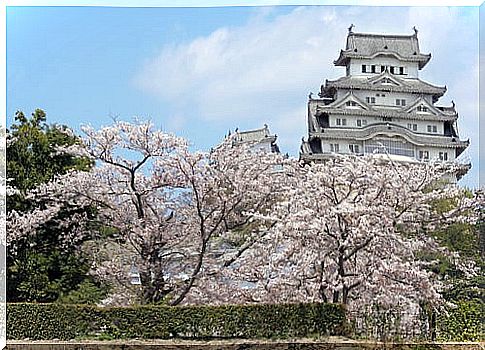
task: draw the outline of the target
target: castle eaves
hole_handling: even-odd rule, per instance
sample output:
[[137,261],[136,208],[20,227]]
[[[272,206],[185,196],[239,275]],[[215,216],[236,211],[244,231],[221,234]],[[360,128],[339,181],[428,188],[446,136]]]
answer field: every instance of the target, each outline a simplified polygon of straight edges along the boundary
[[336,108],[331,105],[324,105],[322,100],[315,99],[310,101],[311,110],[314,115],[326,112],[330,114],[347,115],[351,116],[353,115],[375,117],[389,117],[398,119],[417,120],[440,121],[456,121],[458,118],[458,114],[449,108],[447,111],[442,111],[441,108],[437,108],[443,113],[437,114],[439,115],[424,113],[419,113],[416,111],[407,112],[399,109],[394,110],[390,109],[358,109]]
[[324,140],[336,140],[347,139],[363,141],[371,139],[379,135],[396,136],[402,137],[415,145],[420,146],[437,147],[454,148],[463,150],[469,146],[469,140],[460,140],[456,137],[452,137],[435,135],[431,135],[414,133],[399,125],[391,123],[380,123],[378,124],[374,124],[365,128],[331,129],[327,129],[323,132],[311,132],[309,137],[317,137]]
[[430,94],[439,97],[443,96],[446,92],[446,86],[436,86],[419,79],[403,79],[396,77],[393,78],[404,83],[400,86],[392,85],[372,84],[370,81],[373,77],[363,77],[345,76],[336,80],[326,80],[325,85],[326,89],[332,87],[346,89],[359,89],[394,92],[403,92],[421,94]]

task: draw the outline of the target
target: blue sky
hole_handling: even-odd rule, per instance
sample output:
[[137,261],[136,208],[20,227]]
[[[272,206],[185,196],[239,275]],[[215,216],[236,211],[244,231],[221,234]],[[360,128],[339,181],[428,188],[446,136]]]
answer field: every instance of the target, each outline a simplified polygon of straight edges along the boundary
[[334,79],[346,73],[331,64],[344,44],[349,23],[356,24],[355,31],[372,32],[412,33],[412,26],[417,25],[422,53],[432,52],[433,58],[421,74],[422,78],[437,85],[447,85],[449,91],[439,102],[448,106],[453,98],[460,114],[459,128],[463,139],[470,138],[472,142],[469,152],[475,167],[462,181],[464,185],[476,187],[478,183],[478,11],[475,7],[442,7],[288,6],[272,7],[149,8],[85,7],[7,7],[7,124],[11,123],[15,111],[19,109],[29,113],[36,108],[45,109],[49,122],[68,124],[77,131],[82,123],[89,123],[96,127],[110,123],[112,117],[129,120],[134,116],[152,119],[156,125],[186,137],[199,149],[207,149],[218,143],[228,130],[258,128],[266,122],[277,135],[281,150],[296,156],[301,138],[306,135],[306,104],[309,91],[317,92],[325,79]]

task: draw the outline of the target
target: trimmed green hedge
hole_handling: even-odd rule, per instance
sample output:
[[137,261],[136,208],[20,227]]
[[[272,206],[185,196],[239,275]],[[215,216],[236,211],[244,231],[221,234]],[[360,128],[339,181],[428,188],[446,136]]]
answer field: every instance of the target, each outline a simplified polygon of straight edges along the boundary
[[305,337],[327,335],[341,335],[345,328],[345,312],[343,306],[332,304],[279,304],[208,306],[175,307],[163,306],[143,306],[127,308],[101,308],[83,305],[14,303],[7,305],[7,338],[20,340],[28,338],[32,340],[47,340],[51,339],[68,340],[76,338],[101,337],[110,339],[131,338],[159,339],[178,338],[202,339],[207,338],[274,338]]

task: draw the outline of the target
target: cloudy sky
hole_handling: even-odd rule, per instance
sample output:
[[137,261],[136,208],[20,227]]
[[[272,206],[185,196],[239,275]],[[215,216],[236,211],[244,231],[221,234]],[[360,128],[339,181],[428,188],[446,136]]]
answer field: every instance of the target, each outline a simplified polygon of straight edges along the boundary
[[473,169],[462,181],[463,185],[474,187],[478,186],[478,7],[465,7],[276,6],[266,7],[172,8],[60,7],[7,7],[7,123],[11,123],[16,109],[29,113],[36,108],[45,109],[50,122],[67,124],[77,130],[84,123],[100,126],[110,123],[112,117],[130,119],[134,116],[149,118],[158,126],[188,138],[196,149],[207,149],[217,143],[229,130],[259,128],[266,123],[277,136],[281,151],[297,156],[301,138],[306,135],[306,103],[309,92],[317,92],[325,79],[334,79],[345,74],[345,70],[332,64],[345,44],[347,28],[353,22],[355,31],[384,33],[411,34],[413,25],[418,28],[421,51],[432,54],[432,59],[421,73],[421,78],[437,85],[446,85],[449,91],[438,103],[449,106],[454,99],[460,115],[459,128],[462,139],[470,138],[472,144],[468,151],[474,165]]

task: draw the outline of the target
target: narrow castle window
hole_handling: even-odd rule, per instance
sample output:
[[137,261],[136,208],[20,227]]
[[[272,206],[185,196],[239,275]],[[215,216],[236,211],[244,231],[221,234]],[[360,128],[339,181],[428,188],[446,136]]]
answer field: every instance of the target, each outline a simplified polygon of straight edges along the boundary
[[336,121],[336,125],[339,126],[346,126],[347,124],[347,120],[344,118],[340,119],[342,118],[337,118]]
[[437,133],[437,126],[435,125],[428,125],[427,127],[427,131],[430,133]]
[[419,151],[419,159],[426,160],[430,159],[429,158],[429,151]]
[[330,144],[330,151],[333,152],[337,152],[335,153],[339,152],[339,144]]
[[417,124],[408,123],[407,125],[408,129],[409,129],[413,131],[417,131]]
[[362,73],[366,73],[366,65],[362,65]]
[[349,149],[351,153],[355,153],[356,154],[361,153],[359,152],[360,148],[359,150],[359,145],[357,144],[349,144]]

